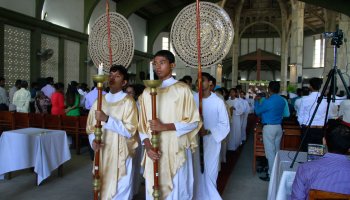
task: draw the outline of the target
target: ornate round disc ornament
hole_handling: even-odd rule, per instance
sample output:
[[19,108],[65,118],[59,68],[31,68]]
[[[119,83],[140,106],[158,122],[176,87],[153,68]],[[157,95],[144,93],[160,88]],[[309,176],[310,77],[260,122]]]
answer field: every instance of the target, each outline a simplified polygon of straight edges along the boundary
[[[224,9],[215,4],[207,2],[200,2],[200,19],[201,51],[201,63],[203,68],[217,64],[224,58],[229,51],[233,40],[234,34],[233,26],[230,18]],[[182,9],[175,19],[172,25],[170,36],[171,43],[176,53],[182,61],[186,63],[187,66],[198,68],[197,47],[196,18],[196,3],[193,3]]]
[[[130,64],[132,60],[134,53],[134,36],[131,27],[126,18],[118,13],[114,12],[109,12],[110,20],[110,33],[112,53],[112,63],[115,64],[122,65],[127,68]],[[104,70],[105,72],[109,72],[110,64],[109,58],[108,37],[107,15],[103,14],[97,19],[92,27],[91,32],[89,36],[89,41],[88,46],[90,55],[93,62],[95,66],[99,66],[103,62]]]

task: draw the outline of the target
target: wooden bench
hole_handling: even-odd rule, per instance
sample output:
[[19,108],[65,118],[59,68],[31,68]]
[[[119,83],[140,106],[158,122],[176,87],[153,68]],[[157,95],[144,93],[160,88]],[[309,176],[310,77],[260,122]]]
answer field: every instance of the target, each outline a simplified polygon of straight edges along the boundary
[[260,123],[256,123],[256,126],[254,130],[254,141],[253,158],[253,173],[255,176],[256,170],[256,158],[259,156],[265,156],[265,153],[263,141],[262,129],[263,127]]
[[343,194],[330,192],[318,190],[311,189],[309,192],[309,200],[350,200],[350,195],[348,194]]

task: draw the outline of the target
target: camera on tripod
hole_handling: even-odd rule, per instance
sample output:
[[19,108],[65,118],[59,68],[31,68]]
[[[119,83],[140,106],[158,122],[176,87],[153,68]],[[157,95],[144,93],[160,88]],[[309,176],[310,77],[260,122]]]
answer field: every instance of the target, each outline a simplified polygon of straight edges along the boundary
[[331,43],[331,45],[335,45],[338,48],[343,44],[342,40],[343,38],[343,34],[342,30],[337,27],[336,32],[324,32],[323,34],[325,38],[332,38]]

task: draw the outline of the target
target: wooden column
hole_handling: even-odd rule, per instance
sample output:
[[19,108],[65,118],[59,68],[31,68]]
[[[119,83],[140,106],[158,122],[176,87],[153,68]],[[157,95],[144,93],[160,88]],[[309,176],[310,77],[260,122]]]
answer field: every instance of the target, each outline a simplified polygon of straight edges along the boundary
[[261,49],[257,49],[257,54],[256,58],[258,59],[256,59],[257,65],[257,80],[260,80],[261,64]]

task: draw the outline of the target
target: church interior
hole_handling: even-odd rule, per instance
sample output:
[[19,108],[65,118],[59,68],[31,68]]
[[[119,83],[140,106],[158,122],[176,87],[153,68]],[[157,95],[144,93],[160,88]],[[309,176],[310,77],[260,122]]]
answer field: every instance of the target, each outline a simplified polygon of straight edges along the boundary
[[[290,194],[294,176],[283,172],[296,170],[302,156],[306,157],[306,152],[301,152],[293,169],[282,163],[284,159],[291,163],[302,142],[302,130],[299,126],[293,99],[299,97],[298,91],[310,87],[309,81],[317,78],[323,81],[322,88],[329,78],[331,70],[338,69],[339,76],[327,86],[336,84],[335,96],[345,101],[350,82],[348,40],[350,33],[350,1],[346,0],[205,0],[211,5],[201,17],[207,19],[200,27],[201,45],[206,46],[202,51],[203,66],[198,66],[196,28],[185,27],[190,22],[196,23],[195,11],[189,14],[185,12],[189,5],[197,4],[194,0],[10,0],[0,0],[0,85],[7,99],[0,102],[0,200],[62,199],[69,200],[82,200],[93,199],[93,155],[86,132],[86,122],[91,105],[87,108],[87,95],[94,86],[94,76],[102,70],[109,74],[109,61],[125,56],[121,62],[127,70],[132,91],[124,90],[127,94],[131,93],[137,99],[145,88],[143,80],[153,79],[152,57],[160,50],[167,50],[175,54],[175,66],[172,71],[173,78],[188,84],[186,77],[192,78],[189,87],[194,92],[198,92],[198,71],[209,73],[215,81],[213,92],[219,88],[224,100],[230,99],[231,88],[235,88],[239,98],[245,99],[249,104],[241,119],[243,124],[240,130],[244,135],[233,150],[224,148],[229,142],[225,140],[221,145],[220,161],[216,187],[223,200],[263,200],[287,199]],[[254,112],[254,98],[269,95],[269,82],[276,82],[281,86],[279,92],[286,100],[290,115],[283,120],[283,132],[280,148],[283,152],[275,160],[274,170],[267,181],[260,180],[261,175],[268,175],[262,134],[264,125]],[[61,82],[66,106],[63,112],[70,113],[79,109],[79,115],[50,115],[51,102],[44,112],[41,104],[47,94],[43,89],[51,80],[57,92]],[[65,131],[64,138],[55,138],[70,148],[60,155],[60,161],[50,161],[55,149],[47,153],[40,150],[55,144],[47,137],[51,130]],[[41,129],[39,142],[33,139],[28,143],[16,142],[12,144],[6,132],[36,127]],[[25,112],[20,111],[13,101],[16,91],[24,87],[31,96]],[[131,199],[138,200],[145,199],[145,181],[140,171],[133,178],[138,185],[134,188]],[[74,86],[80,96],[79,105],[67,108],[68,90]],[[333,119],[339,118],[339,102],[335,104]],[[14,162],[10,161],[22,149],[24,154]],[[208,16],[211,12],[224,17],[219,18]],[[28,152],[35,147],[35,157]],[[230,134],[237,134],[233,129],[231,124]],[[116,21],[115,16],[126,21]],[[222,27],[222,18],[227,24]],[[185,15],[181,22],[180,13]],[[110,16],[106,13],[119,13]],[[42,177],[40,173],[48,174]],[[105,64],[99,68],[100,63]]]

